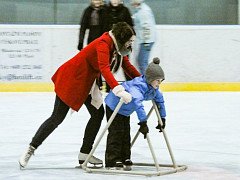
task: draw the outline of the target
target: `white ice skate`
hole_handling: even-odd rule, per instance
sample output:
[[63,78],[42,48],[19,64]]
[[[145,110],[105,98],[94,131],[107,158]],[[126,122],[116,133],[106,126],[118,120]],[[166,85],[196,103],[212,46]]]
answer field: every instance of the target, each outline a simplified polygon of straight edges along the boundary
[[23,153],[19,160],[20,169],[21,168],[25,168],[27,166],[28,162],[32,155],[34,155],[35,148],[33,146],[29,146],[25,153]]
[[[95,157],[96,156],[91,156],[89,160],[89,163],[94,165],[95,167],[97,165],[102,167],[103,165],[103,161],[102,160]],[[80,152],[78,156],[79,164],[82,165],[87,158],[88,154],[82,153]]]

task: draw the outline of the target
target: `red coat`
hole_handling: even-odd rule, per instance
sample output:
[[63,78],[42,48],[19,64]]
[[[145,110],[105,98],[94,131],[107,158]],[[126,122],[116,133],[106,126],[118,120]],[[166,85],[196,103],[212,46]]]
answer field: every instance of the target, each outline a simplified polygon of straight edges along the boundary
[[[95,40],[87,46],[76,55],[72,58],[59,67],[58,69],[52,77],[52,80],[55,86],[55,91],[58,97],[70,107],[74,110],[78,111],[86,99],[96,78],[102,74],[108,84],[112,88],[118,85],[118,83],[110,70],[110,65],[112,57],[114,50],[114,45],[112,40],[108,33],[104,33],[102,36]],[[123,57],[122,67],[125,72],[133,78],[141,75],[136,69],[129,61],[128,56]]]

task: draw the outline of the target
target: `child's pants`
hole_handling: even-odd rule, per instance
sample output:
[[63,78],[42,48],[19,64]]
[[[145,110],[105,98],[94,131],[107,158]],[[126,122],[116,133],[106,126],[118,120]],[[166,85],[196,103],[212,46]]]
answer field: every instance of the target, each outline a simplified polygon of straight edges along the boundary
[[[126,159],[130,159],[131,153],[130,146],[131,148],[130,125],[130,115],[129,117],[118,114],[117,114],[114,119],[109,128],[108,129],[109,132],[107,138],[107,144],[105,156],[105,163],[106,167],[114,167],[116,162],[122,162],[124,163]],[[106,114],[107,120],[109,120],[113,112],[107,105],[106,107]]]

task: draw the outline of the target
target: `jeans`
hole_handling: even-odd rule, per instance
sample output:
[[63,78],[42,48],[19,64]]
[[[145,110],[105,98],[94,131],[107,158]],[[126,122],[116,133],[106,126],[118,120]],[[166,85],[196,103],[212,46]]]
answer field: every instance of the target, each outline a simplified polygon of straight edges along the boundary
[[141,43],[139,49],[139,51],[137,59],[138,64],[140,72],[143,75],[145,75],[145,71],[148,65],[149,58],[152,47],[154,43],[153,42],[151,43]]
[[[62,123],[66,116],[70,108],[57,96],[56,96],[53,113],[52,114],[39,128],[33,138],[30,144],[32,146],[37,149],[47,137]],[[81,149],[82,154],[83,153],[90,153],[91,150],[95,139],[98,132],[100,128],[101,124],[104,114],[104,109],[103,105],[98,109],[95,108],[91,103],[91,95],[89,95],[84,103],[86,106],[91,116],[85,129],[85,132]]]

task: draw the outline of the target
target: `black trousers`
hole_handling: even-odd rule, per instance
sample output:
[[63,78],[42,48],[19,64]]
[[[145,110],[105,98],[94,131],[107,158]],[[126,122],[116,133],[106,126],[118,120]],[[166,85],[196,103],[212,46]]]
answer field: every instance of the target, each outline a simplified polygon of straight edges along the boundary
[[[106,167],[112,167],[114,166],[116,162],[123,162],[127,159],[130,159],[131,153],[131,149],[130,151],[131,146],[130,127],[130,115],[129,117],[118,114],[117,114],[113,121],[108,129],[107,144],[105,155],[105,163]],[[106,107],[106,114],[107,120],[109,120],[113,112],[107,105]]]
[[[56,97],[54,107],[52,114],[39,128],[33,138],[30,144],[31,145],[36,148],[41,145],[46,138],[62,123],[66,116],[70,108],[57,96]],[[80,150],[82,153],[86,153],[88,154],[91,150],[94,143],[94,141],[99,130],[101,125],[102,120],[104,116],[104,109],[103,105],[98,109],[95,108],[91,103],[91,95],[89,95],[86,100],[84,104],[85,104],[91,116],[85,129],[85,132],[82,146]]]

